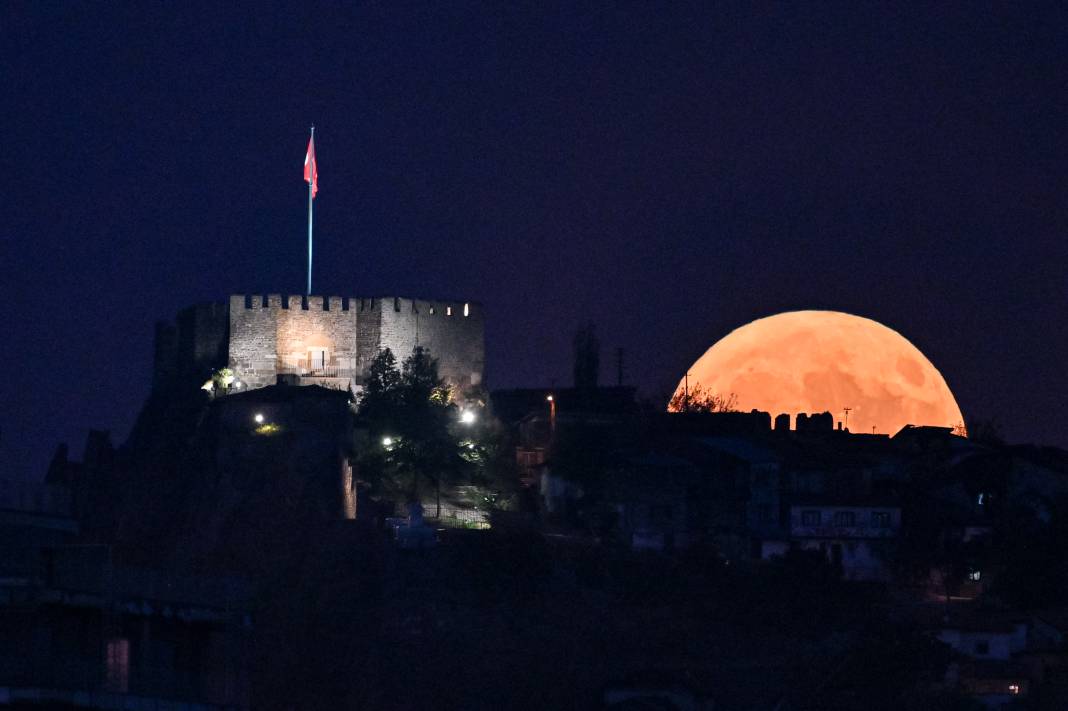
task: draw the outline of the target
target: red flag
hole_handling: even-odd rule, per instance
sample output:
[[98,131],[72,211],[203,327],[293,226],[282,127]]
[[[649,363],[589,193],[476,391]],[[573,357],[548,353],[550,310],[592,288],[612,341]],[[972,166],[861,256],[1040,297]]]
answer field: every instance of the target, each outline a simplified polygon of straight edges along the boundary
[[312,196],[314,198],[317,193],[317,166],[314,148],[314,137],[312,136],[309,140],[307,152],[304,164],[304,180],[310,183]]

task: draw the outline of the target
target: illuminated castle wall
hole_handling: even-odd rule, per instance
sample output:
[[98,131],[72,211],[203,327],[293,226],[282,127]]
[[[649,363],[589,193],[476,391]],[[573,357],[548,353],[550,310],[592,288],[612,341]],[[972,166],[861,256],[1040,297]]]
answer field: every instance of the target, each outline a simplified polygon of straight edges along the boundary
[[375,355],[383,348],[390,348],[400,364],[417,345],[428,349],[431,356],[438,360],[439,374],[460,391],[482,383],[484,364],[484,322],[481,304],[391,297],[380,298],[262,295],[231,295],[228,304],[206,304],[183,309],[175,323],[157,325],[154,384],[159,387],[178,380],[191,381],[194,375],[205,380],[214,368],[229,367],[248,388],[276,384],[280,375],[289,382],[359,388]]

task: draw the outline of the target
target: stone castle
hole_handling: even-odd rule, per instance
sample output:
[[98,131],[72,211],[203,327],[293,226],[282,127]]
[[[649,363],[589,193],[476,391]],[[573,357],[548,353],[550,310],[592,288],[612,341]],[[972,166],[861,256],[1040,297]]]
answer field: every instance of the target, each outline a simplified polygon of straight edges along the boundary
[[484,365],[484,319],[480,303],[391,297],[373,298],[233,294],[227,303],[201,304],[182,310],[174,322],[161,322],[156,325],[153,388],[160,391],[176,383],[202,382],[216,369],[229,367],[242,388],[256,388],[280,383],[325,385],[359,392],[373,358],[381,349],[390,348],[400,365],[416,346],[424,347],[438,362],[439,374],[460,393],[482,384]]

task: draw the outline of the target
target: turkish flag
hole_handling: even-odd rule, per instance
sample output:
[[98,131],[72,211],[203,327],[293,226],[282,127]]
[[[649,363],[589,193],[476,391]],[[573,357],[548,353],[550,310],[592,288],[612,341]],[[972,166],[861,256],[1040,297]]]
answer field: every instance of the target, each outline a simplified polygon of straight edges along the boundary
[[309,140],[304,166],[304,180],[310,183],[312,196],[314,198],[317,193],[317,166],[314,147],[314,137],[312,136]]

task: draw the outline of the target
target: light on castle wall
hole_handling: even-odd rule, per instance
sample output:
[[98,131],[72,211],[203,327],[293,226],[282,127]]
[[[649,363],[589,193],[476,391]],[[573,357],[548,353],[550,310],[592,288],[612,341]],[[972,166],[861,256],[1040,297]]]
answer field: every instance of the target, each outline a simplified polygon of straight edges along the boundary
[[471,410],[463,410],[460,416],[460,419],[463,424],[470,425],[474,423],[476,419],[476,413]]

